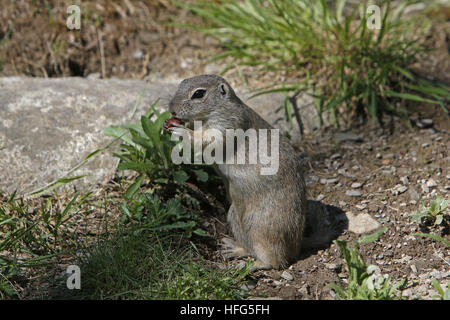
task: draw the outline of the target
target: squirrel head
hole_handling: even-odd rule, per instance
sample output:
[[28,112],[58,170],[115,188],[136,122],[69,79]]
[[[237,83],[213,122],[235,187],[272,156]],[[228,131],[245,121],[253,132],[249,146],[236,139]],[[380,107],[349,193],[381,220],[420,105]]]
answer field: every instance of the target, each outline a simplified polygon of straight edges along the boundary
[[179,86],[175,94],[169,104],[169,111],[177,118],[185,122],[190,123],[194,121],[207,121],[211,119],[216,119],[231,115],[227,112],[236,107],[236,103],[241,102],[231,87],[224,78],[216,75],[201,75],[183,80]]

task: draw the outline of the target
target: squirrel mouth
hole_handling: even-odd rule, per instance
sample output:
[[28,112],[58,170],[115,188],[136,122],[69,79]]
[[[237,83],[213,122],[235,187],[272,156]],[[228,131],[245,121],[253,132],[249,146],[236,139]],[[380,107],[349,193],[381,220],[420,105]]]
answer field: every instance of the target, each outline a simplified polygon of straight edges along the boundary
[[185,125],[184,121],[176,117],[172,117],[164,122],[164,126],[167,130],[167,128],[178,127],[185,127]]

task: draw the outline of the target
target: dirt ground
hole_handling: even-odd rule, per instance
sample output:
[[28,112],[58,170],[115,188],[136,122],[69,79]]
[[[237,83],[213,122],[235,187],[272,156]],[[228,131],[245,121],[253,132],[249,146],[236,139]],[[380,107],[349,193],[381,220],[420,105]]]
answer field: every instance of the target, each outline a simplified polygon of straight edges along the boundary
[[148,76],[155,78],[172,76],[183,77],[197,73],[207,65],[208,60],[218,48],[216,43],[193,31],[175,27],[170,23],[194,23],[200,19],[185,10],[177,8],[167,0],[125,1],[83,1],[81,6],[81,30],[68,30],[66,26],[67,8],[74,1],[37,0],[39,1],[2,1],[2,7],[0,11],[0,40],[5,39],[0,46],[0,76],[22,75],[26,76],[47,77],[87,76],[108,78],[115,77],[125,79],[142,79]]
[[[367,263],[377,265],[379,273],[390,275],[394,281],[408,278],[408,285],[402,294],[409,299],[419,296],[425,300],[436,294],[431,285],[431,279],[436,278],[441,284],[450,283],[450,247],[427,238],[415,237],[411,234],[425,231],[450,239],[447,220],[440,227],[431,226],[424,230],[408,216],[417,211],[421,200],[427,203],[438,194],[449,199],[450,185],[449,157],[450,143],[450,118],[438,107],[413,105],[411,121],[426,118],[433,119],[433,125],[425,130],[414,126],[410,129],[397,119],[392,121],[393,135],[374,124],[352,129],[351,133],[362,136],[359,142],[338,142],[331,128],[324,128],[305,138],[296,148],[308,156],[310,165],[307,178],[310,198],[338,207],[347,212],[367,213],[389,229],[377,242],[363,245],[360,250]],[[65,25],[65,11],[70,1],[42,1],[5,1],[0,12],[0,76],[64,77],[69,76],[134,79],[180,78],[202,73],[218,73],[223,64],[210,64],[208,59],[221,49],[216,42],[192,31],[178,28],[166,23],[175,22],[182,23],[196,21],[194,16],[185,10],[176,8],[165,0],[131,1],[84,1],[82,7],[83,17],[81,31],[68,31]],[[335,299],[335,294],[325,283],[348,280],[344,262],[335,244],[327,248],[313,252],[305,252],[302,259],[285,270],[257,271],[246,286],[252,296],[286,299]],[[419,68],[444,81],[450,81],[449,33],[438,29],[435,41],[438,50],[433,59],[424,61]],[[214,236],[205,249],[212,262],[220,266],[227,263],[218,252],[214,240],[227,233],[224,217],[226,206],[223,198],[218,201],[217,217],[206,218],[205,225],[209,233]],[[243,74],[251,84],[261,85],[266,77],[259,78],[251,69],[242,68]],[[232,84],[242,84],[242,79],[234,70],[225,74]],[[346,230],[340,237],[352,242],[358,237]],[[357,197],[346,196],[346,190],[356,190],[362,193]],[[351,186],[356,182],[362,185],[356,188]]]

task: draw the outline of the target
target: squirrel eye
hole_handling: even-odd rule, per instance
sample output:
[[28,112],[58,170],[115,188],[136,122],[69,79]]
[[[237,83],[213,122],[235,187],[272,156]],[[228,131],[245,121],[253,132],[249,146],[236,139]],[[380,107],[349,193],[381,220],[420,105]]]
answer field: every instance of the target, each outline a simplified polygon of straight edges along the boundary
[[191,97],[191,99],[198,99],[203,98],[206,92],[207,91],[203,89],[199,89],[194,92],[194,93]]

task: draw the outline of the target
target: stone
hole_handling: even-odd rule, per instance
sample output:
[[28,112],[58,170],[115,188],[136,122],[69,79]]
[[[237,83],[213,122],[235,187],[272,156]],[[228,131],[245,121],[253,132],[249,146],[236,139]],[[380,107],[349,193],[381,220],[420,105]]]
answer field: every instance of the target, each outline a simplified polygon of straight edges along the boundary
[[359,197],[363,194],[360,191],[356,190],[347,190],[346,192],[346,196],[355,197]]
[[435,180],[431,178],[432,179],[429,179],[426,183],[426,185],[428,188],[432,188],[437,186],[437,184]]
[[398,185],[395,186],[392,190],[393,195],[395,195],[395,196],[403,193],[407,191],[408,188],[406,186],[398,184]]
[[286,279],[284,280],[290,281],[294,280],[294,278],[289,272],[285,271],[281,274],[281,278]]
[[416,201],[417,202],[420,198],[420,196],[418,192],[414,189],[410,188],[408,191],[408,194],[410,198],[412,201]]
[[372,218],[370,214],[364,213],[358,214],[356,215],[351,212],[347,212],[346,215],[348,219],[348,230],[356,234],[363,234],[372,232],[378,229],[381,225],[379,222]]
[[400,180],[404,185],[408,185],[409,184],[409,180],[408,176],[404,176],[400,178]]
[[361,188],[362,187],[362,183],[357,182],[353,182],[355,183],[352,183],[351,187],[355,189]]
[[433,120],[431,119],[419,119],[416,121],[416,125],[420,128],[422,129],[426,128],[430,128],[433,127]]
[[[170,97],[183,79],[162,79],[147,77],[148,82],[141,80],[98,79],[98,75],[88,78],[36,78],[16,77],[0,78],[0,149],[2,153],[0,160],[0,189],[10,192],[27,193],[65,176],[68,172],[94,151],[106,146],[113,138],[103,136],[103,130],[110,125],[120,125],[139,121],[141,115],[160,97],[157,109],[166,110]],[[290,130],[290,124],[285,120],[284,109],[285,94],[279,93],[268,94],[249,99],[252,93],[241,88],[234,88],[239,97],[271,124],[282,131],[290,131],[293,144],[301,139],[299,127],[294,117],[293,125],[294,129]],[[118,159],[112,155],[112,149],[96,155],[85,165],[71,173],[70,176],[90,175],[74,182],[77,188],[85,188],[108,180],[114,172]],[[316,129],[318,116],[312,98],[306,94],[301,94],[296,100],[302,121],[303,131],[307,133]],[[130,119],[137,101],[143,92],[142,98],[133,119]],[[330,123],[324,114],[324,124]]]
[[333,271],[340,272],[342,264],[341,266],[341,264],[331,263],[325,263],[326,268],[327,268]]
[[136,49],[133,55],[133,57],[137,60],[138,60],[142,59],[144,54],[142,50],[140,49]]
[[[137,121],[153,102],[160,98],[159,109],[167,105],[169,96],[176,88],[179,82],[146,84],[145,81],[108,79],[102,80],[79,78],[54,78],[50,79],[11,77],[0,79],[0,149],[3,147],[0,159],[0,188],[12,193],[16,188],[19,193],[29,192],[65,175],[92,152],[107,145],[113,139],[103,135],[104,127]],[[86,187],[103,181],[114,172],[118,160],[109,150],[97,155],[87,164],[70,174],[71,176],[82,175],[91,175],[75,182],[78,187]],[[142,92],[143,96],[134,118],[130,120],[135,104]]]
[[363,140],[363,139],[362,135],[358,135],[351,133],[342,132],[338,132],[334,134],[334,138],[339,142],[362,142]]
[[331,160],[335,160],[336,159],[341,158],[341,154],[335,153],[337,154],[333,154],[330,158]]
[[426,184],[422,184],[421,187],[423,195],[424,194],[429,193],[429,191],[430,191],[428,186]]
[[337,178],[333,178],[327,179],[322,178],[321,180],[320,178],[320,183],[325,185],[326,184],[336,184],[339,180]]
[[366,209],[367,206],[365,205],[356,205],[355,207],[359,210],[361,211],[365,209]]

